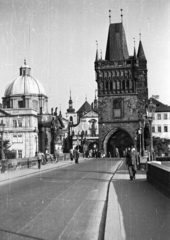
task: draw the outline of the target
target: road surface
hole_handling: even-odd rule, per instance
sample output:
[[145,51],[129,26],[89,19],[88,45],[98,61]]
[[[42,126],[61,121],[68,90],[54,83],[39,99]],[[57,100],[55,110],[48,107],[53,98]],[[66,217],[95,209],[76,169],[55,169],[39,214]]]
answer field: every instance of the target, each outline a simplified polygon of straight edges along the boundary
[[121,161],[116,161],[112,159],[93,159],[82,162],[79,164],[71,164],[70,166],[42,173],[41,172],[37,175],[29,177],[0,186],[0,240],[52,240],[61,239],[78,240],[82,239],[86,240],[95,239],[99,239],[99,236],[103,234],[104,219],[104,215],[108,184],[118,166],[120,165]]

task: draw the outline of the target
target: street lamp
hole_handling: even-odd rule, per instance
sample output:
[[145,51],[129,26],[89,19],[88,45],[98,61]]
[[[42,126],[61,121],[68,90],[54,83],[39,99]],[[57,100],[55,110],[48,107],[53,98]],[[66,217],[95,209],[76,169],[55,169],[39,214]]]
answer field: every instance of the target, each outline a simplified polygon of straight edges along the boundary
[[35,136],[36,146],[36,150],[35,155],[36,157],[38,153],[37,142],[38,136],[37,129],[35,126],[35,130],[36,134]]
[[5,161],[4,163],[5,158],[3,148],[3,136],[5,124],[4,125],[3,120],[1,120],[0,126],[1,140],[1,161],[2,167],[1,172],[5,172],[6,169],[4,169],[5,167]]
[[154,104],[153,103],[151,98],[148,106],[147,109],[147,118],[149,122],[150,128],[150,157],[151,161],[155,160],[153,158],[153,145],[152,130],[152,123],[156,109],[156,105]]

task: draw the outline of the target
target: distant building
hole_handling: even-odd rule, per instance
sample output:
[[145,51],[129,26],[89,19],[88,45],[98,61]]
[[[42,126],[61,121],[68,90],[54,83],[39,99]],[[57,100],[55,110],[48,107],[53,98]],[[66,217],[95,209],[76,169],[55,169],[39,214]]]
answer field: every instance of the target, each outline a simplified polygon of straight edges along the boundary
[[157,100],[153,98],[152,97],[152,102],[156,105],[156,109],[153,122],[152,123],[152,133],[154,137],[158,137],[163,138],[170,139],[170,106],[164,104]]
[[[69,146],[68,150],[71,148],[75,148],[79,149],[80,152],[84,152],[88,151],[88,152],[92,149],[99,149],[99,143],[98,139],[99,139],[98,118],[98,105],[96,97],[96,95],[94,101],[91,105],[86,100],[83,104],[77,111],[78,112],[72,111],[69,110],[74,108],[73,107],[73,100],[72,102],[71,97],[70,95],[71,105],[69,100],[69,109],[67,110],[66,117],[69,122],[69,126],[68,141],[70,145]],[[75,121],[77,118],[77,122]]]

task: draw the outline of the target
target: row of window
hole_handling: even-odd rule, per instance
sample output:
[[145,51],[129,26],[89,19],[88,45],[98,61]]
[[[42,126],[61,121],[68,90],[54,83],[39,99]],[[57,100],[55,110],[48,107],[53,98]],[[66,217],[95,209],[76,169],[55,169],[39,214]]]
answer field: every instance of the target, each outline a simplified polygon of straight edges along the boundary
[[168,115],[169,114],[165,113],[162,115],[161,113],[157,113],[156,115],[155,113],[154,119],[157,120],[167,120],[168,119]]
[[157,126],[157,131],[156,131],[156,127],[154,126],[152,126],[152,130],[153,134],[155,132],[159,132],[159,133],[164,132],[168,132],[168,126]]
[[16,153],[16,157],[18,158],[22,158],[23,156],[23,151],[21,150],[14,150]]

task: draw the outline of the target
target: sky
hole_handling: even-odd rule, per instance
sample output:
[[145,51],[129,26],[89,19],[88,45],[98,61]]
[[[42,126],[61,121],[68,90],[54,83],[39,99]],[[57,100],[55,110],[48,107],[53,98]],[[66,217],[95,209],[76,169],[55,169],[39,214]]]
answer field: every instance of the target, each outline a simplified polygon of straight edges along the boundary
[[170,0],[62,0],[0,0],[0,98],[3,97],[7,83],[11,81],[19,76],[19,69],[23,64],[25,58],[27,63],[31,68],[31,75],[42,83],[49,98],[49,113],[51,108],[58,107],[64,117],[67,109],[70,96],[70,89],[74,107],[76,112],[86,100],[91,104],[94,99],[97,86],[95,79],[94,63],[96,51],[96,39],[98,42],[98,48],[102,53],[103,60],[105,55],[109,24],[109,10],[111,10],[111,23],[121,22],[121,14],[120,9],[123,9],[123,22],[125,31],[129,54],[133,56],[134,42],[135,37],[135,45],[137,51],[139,42],[139,33],[141,33],[141,38],[147,62],[148,70],[148,79],[149,97],[153,95],[159,95],[159,100],[164,103],[170,105],[170,41]]

